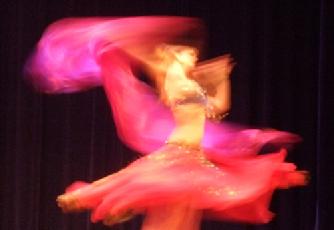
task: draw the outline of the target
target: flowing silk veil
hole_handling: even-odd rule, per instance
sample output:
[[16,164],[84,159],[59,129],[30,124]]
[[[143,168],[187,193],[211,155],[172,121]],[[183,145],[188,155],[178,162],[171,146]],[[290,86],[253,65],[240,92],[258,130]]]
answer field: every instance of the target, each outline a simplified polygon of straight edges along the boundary
[[[70,93],[102,85],[106,91],[120,138],[133,149],[142,154],[148,154],[162,146],[175,125],[170,111],[160,100],[154,89],[137,78],[132,64],[134,59],[141,61],[149,58],[155,47],[162,43],[175,43],[191,34],[202,30],[203,25],[199,19],[183,17],[166,17],[144,16],[142,17],[114,18],[70,18],[61,20],[50,25],[45,32],[27,63],[25,67],[26,76],[38,90],[48,93]],[[268,142],[279,145],[292,143],[298,141],[299,137],[290,133],[272,130],[268,131],[257,129],[246,129],[240,126],[225,122],[221,123],[216,123],[208,121],[205,128],[205,133],[202,145],[209,157],[216,161],[229,156],[242,156],[250,154],[255,154]]]

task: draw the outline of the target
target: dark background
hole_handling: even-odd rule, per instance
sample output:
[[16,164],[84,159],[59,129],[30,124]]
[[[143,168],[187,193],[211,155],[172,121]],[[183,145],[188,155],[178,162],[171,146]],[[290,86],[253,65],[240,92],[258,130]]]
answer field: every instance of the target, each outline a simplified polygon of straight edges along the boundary
[[[289,155],[288,160],[295,162],[301,168],[311,171],[311,182],[307,187],[275,192],[271,208],[277,215],[271,223],[263,225],[234,224],[210,221],[203,222],[202,229],[251,230],[333,230],[333,193],[331,180],[333,175],[332,162],[333,157],[331,132],[334,127],[330,109],[333,105],[330,98],[333,94],[333,15],[333,1],[328,0],[310,1],[236,0],[232,1],[192,0],[94,0],[63,0],[53,1],[31,0],[9,0],[2,3],[0,9],[1,17],[0,116],[0,140],[1,168],[0,225],[2,230],[73,230],[98,230],[109,229],[101,224],[89,224],[88,213],[64,215],[56,206],[55,199],[73,180],[91,181],[122,168],[138,156],[123,145],[117,138],[109,107],[102,89],[98,88],[81,93],[65,95],[46,95],[35,93],[23,79],[22,69],[25,61],[48,24],[65,17],[92,16],[174,15],[202,17],[208,29],[205,59],[230,52],[237,62],[232,78],[233,90],[233,106],[229,120],[252,126],[280,129],[300,134],[304,140]],[[125,224],[116,226],[111,229],[140,229],[141,217]]]

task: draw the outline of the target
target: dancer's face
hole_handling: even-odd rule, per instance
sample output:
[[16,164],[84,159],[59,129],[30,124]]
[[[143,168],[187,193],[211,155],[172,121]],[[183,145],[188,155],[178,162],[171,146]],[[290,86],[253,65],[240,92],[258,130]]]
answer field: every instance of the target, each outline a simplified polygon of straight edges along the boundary
[[187,47],[177,52],[176,55],[177,59],[184,65],[189,68],[193,68],[195,65],[198,59],[198,54],[196,49],[190,48]]

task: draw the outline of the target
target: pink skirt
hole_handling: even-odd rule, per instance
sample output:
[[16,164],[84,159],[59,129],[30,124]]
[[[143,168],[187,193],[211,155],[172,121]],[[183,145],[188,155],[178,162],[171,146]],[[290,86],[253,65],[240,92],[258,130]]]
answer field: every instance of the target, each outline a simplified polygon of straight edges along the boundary
[[151,154],[138,159],[122,170],[92,183],[76,182],[67,189],[65,194],[58,197],[58,205],[65,211],[76,211],[85,209],[92,210],[91,220],[95,222],[103,220],[110,224],[121,222],[136,214],[144,214],[149,209],[166,206],[173,204],[184,204],[192,209],[201,211],[204,217],[225,220],[255,223],[265,223],[270,221],[273,215],[268,209],[273,191],[278,188],[284,188],[306,184],[306,173],[302,171],[297,171],[294,164],[284,162],[286,150],[264,155],[253,155],[234,157],[229,157],[216,163],[207,159],[206,155],[202,150],[186,148],[173,145],[167,145]]

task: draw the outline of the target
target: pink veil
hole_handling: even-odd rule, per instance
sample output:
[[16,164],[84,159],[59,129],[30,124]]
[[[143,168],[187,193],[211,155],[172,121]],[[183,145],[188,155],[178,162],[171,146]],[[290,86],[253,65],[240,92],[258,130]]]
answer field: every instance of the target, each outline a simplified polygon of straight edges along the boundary
[[[50,25],[45,32],[27,63],[25,67],[25,72],[29,79],[38,90],[48,93],[69,93],[87,89],[93,87],[103,85],[110,103],[119,136],[125,143],[135,150],[143,154],[148,154],[161,147],[174,126],[172,116],[168,108],[162,104],[154,90],[135,76],[133,70],[133,61],[145,59],[157,44],[175,42],[182,38],[187,36],[195,30],[202,27],[201,22],[197,19],[182,17],[149,17],[109,18],[73,18],[61,20]],[[284,145],[298,141],[299,137],[290,133],[278,131],[265,131],[258,129],[247,129],[228,123],[215,123],[208,121],[206,125],[205,135],[202,145],[209,157],[217,161],[228,156],[243,156],[257,153],[267,142],[279,145]]]

